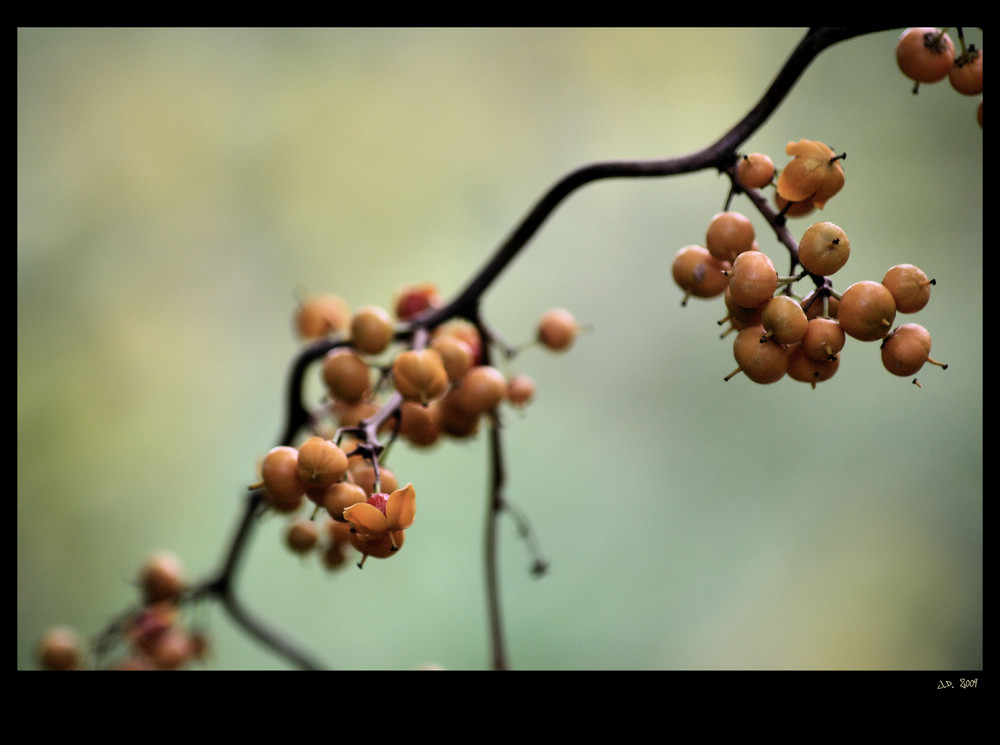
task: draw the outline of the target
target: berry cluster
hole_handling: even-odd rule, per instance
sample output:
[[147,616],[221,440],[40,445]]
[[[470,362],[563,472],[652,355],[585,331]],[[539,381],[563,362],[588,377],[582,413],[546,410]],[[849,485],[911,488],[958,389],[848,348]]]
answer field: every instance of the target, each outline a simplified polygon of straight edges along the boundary
[[[480,324],[456,317],[426,328],[414,320],[444,305],[435,285],[426,283],[404,288],[395,299],[395,317],[382,307],[365,306],[352,311],[337,295],[320,295],[300,303],[294,322],[301,338],[308,343],[326,340],[331,348],[323,355],[319,369],[327,398],[310,419],[310,437],[296,447],[284,445],[273,448],[262,460],[260,472],[264,501],[272,510],[293,516],[286,532],[287,547],[298,555],[320,550],[327,569],[342,567],[350,546],[361,553],[360,567],[368,557],[389,558],[402,547],[405,535],[415,518],[415,489],[411,483],[401,488],[393,471],[386,464],[388,446],[398,438],[420,449],[430,448],[443,437],[466,438],[476,435],[482,418],[493,416],[503,403],[522,408],[534,397],[534,382],[524,374],[507,374],[488,362],[488,345],[502,344]],[[541,316],[533,341],[555,352],[570,349],[580,329],[570,312],[555,308]],[[293,515],[309,501],[313,511],[307,519]],[[504,357],[509,360],[521,350],[503,345]]]
[[[207,650],[207,640],[203,631],[185,621],[182,605],[189,590],[180,560],[171,553],[161,552],[149,557],[140,569],[137,582],[142,604],[110,627],[94,646],[97,667],[119,670],[173,670],[185,668],[193,662],[203,660]],[[46,632],[39,643],[38,656],[42,668],[52,670],[67,670],[84,669],[88,662],[84,645],[73,630],[65,627],[56,627]]]
[[[683,306],[691,298],[724,297],[727,313],[721,324],[730,324],[724,335],[737,331],[733,349],[738,368],[724,378],[728,380],[741,372],[756,383],[771,384],[786,376],[814,386],[836,374],[847,336],[862,341],[882,341],[882,359],[887,371],[900,376],[914,375],[926,362],[941,365],[930,357],[930,335],[918,324],[906,324],[892,331],[896,313],[916,313],[927,304],[933,282],[918,267],[904,263],[890,268],[881,282],[859,281],[838,295],[830,277],[844,267],[851,253],[851,242],[842,228],[829,221],[814,222],[802,234],[797,245],[785,227],[787,217],[806,215],[823,206],[845,186],[842,162],[847,155],[838,155],[822,142],[802,140],[788,144],[785,152],[793,158],[778,175],[770,157],[757,153],[741,156],[729,171],[736,191],[746,192],[773,226],[788,249],[792,259],[790,276],[780,276],[769,256],[761,251],[750,218],[731,209],[714,215],[708,226],[704,245],[689,245],[679,250],[672,263],[674,281],[684,291]],[[759,191],[774,184],[776,213]],[[800,296],[793,293],[794,284],[805,279],[814,285]]]
[[958,33],[962,51],[956,55],[955,45],[944,29],[929,27],[915,27],[906,29],[899,38],[896,48],[896,60],[901,71],[914,82],[913,92],[917,93],[921,83],[933,83],[948,78],[952,88],[963,95],[980,96],[977,111],[978,124],[982,127],[983,52],[973,44],[966,45],[961,29]]

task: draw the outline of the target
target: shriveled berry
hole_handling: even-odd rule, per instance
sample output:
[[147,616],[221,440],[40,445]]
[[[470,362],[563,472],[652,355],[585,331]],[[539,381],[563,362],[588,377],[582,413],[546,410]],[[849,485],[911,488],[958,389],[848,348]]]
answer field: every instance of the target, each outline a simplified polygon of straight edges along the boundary
[[897,311],[903,313],[914,313],[925,307],[929,300],[931,286],[936,284],[935,280],[931,279],[919,268],[911,264],[900,264],[889,269],[881,282],[892,294],[896,304]]
[[822,276],[827,276],[835,273],[845,265],[850,255],[850,243],[844,231],[832,222],[816,222],[806,230],[799,243],[799,261],[808,272]]
[[896,315],[896,308],[894,298],[887,288],[880,283],[868,280],[864,280],[856,283],[847,288],[841,296],[838,311],[838,321],[846,334],[861,341],[873,341],[883,338],[888,332]]
[[846,181],[841,162],[843,155],[838,155],[828,146],[821,142],[802,139],[796,142],[789,142],[786,147],[786,153],[795,157],[781,172],[777,182],[777,192],[783,198],[793,202],[809,200],[817,207],[822,209],[827,201],[840,191]]

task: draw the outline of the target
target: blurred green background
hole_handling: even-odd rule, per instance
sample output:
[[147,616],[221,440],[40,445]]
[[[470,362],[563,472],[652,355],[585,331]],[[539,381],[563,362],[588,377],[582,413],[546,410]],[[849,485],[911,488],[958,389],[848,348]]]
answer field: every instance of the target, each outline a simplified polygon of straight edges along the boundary
[[[18,33],[18,668],[32,668],[36,637],[53,623],[92,633],[132,602],[135,567],[154,549],[174,549],[196,577],[215,567],[259,458],[279,435],[287,365],[296,351],[290,320],[298,295],[335,290],[353,305],[384,304],[404,283],[436,281],[445,295],[455,293],[547,187],[565,172],[591,160],[677,156],[711,143],[753,105],[803,33],[796,29],[457,29],[20,29]],[[541,311],[563,305],[594,328],[565,356],[530,348],[512,364],[537,379],[537,401],[505,419],[511,498],[528,514],[553,570],[541,580],[529,577],[530,557],[507,520],[501,534],[502,591],[511,663],[521,669],[977,669],[982,663],[982,134],[974,119],[976,102],[940,82],[912,95],[892,56],[897,31],[849,41],[819,57],[772,120],[746,144],[783,164],[788,140],[817,139],[846,154],[846,188],[815,218],[835,221],[852,239],[851,261],[835,278],[837,288],[881,276],[893,263],[914,262],[939,281],[929,306],[914,318],[934,335],[933,355],[951,366],[920,371],[921,389],[883,370],[876,345],[849,341],[838,375],[815,390],[787,379],[768,387],[722,377],[734,368],[730,337],[720,341],[721,300],[681,305],[669,266],[679,247],[702,241],[711,216],[723,207],[727,186],[716,173],[591,184],[569,198],[485,298],[484,314],[512,343],[527,340]],[[424,452],[395,448],[390,465],[418,490],[418,517],[399,556],[330,574],[282,549],[278,518],[262,525],[239,581],[246,602],[334,668],[488,667],[481,543],[485,504],[485,437]],[[214,636],[213,668],[284,668],[212,607],[203,615]],[[782,252],[753,214],[762,249],[779,258]]]

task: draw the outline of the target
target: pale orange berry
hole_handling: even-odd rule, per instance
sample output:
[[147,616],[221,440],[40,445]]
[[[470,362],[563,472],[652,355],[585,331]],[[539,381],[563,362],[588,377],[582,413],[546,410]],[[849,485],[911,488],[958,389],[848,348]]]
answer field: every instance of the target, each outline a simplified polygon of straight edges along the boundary
[[531,401],[534,396],[535,390],[535,385],[533,380],[526,375],[521,374],[513,377],[508,381],[506,398],[514,405],[520,407],[525,405]]
[[544,314],[539,322],[537,333],[537,337],[541,344],[551,350],[560,352],[569,350],[578,334],[579,328],[573,316],[569,311],[562,309],[551,309]]

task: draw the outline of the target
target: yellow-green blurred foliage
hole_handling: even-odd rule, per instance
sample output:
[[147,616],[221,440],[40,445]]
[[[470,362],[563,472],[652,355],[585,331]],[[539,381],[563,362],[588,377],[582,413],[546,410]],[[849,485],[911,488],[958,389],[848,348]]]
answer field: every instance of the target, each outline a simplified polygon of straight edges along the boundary
[[[18,667],[31,668],[34,640],[52,623],[93,633],[134,599],[133,575],[145,554],[166,547],[180,554],[194,577],[215,568],[259,459],[279,434],[288,363],[296,351],[290,319],[300,293],[335,291],[354,304],[388,304],[401,284],[436,280],[445,296],[457,291],[547,187],[565,172],[590,160],[675,156],[706,146],[750,109],[803,33],[795,29],[588,29],[553,29],[22,29],[18,31]],[[914,94],[894,61],[895,31],[848,42],[817,59],[773,119],[746,144],[783,165],[788,140],[817,139],[846,154],[846,187],[815,217],[839,224],[851,238],[851,259],[835,277],[836,287],[881,276],[893,263],[916,263],[938,280],[928,307],[914,318],[934,335],[933,355],[951,366],[920,371],[921,389],[883,370],[876,345],[849,341],[837,377],[815,390],[787,379],[769,387],[733,378],[732,337],[719,340],[722,301],[681,303],[669,266],[679,247],[702,241],[711,216],[723,208],[727,182],[715,173],[590,184],[566,201],[484,299],[484,315],[514,344],[531,338],[536,318],[549,307],[566,306],[593,329],[565,356],[531,348],[511,364],[537,380],[536,402],[505,418],[511,497],[529,516],[553,568],[541,581],[528,577],[529,557],[509,521],[502,523],[502,592],[512,664],[517,668],[796,669],[968,669],[982,666],[982,137],[973,100],[937,83]],[[238,581],[247,603],[335,668],[410,668],[429,661],[455,670],[488,666],[481,541],[485,506],[485,437],[424,452],[395,447],[390,465],[418,490],[418,515],[400,555],[331,575],[281,548],[281,519],[265,520]],[[214,668],[285,667],[211,608],[205,616],[215,640]],[[757,224],[761,248],[783,265],[782,251],[744,201],[735,201]],[[790,223],[799,235],[811,218]]]

